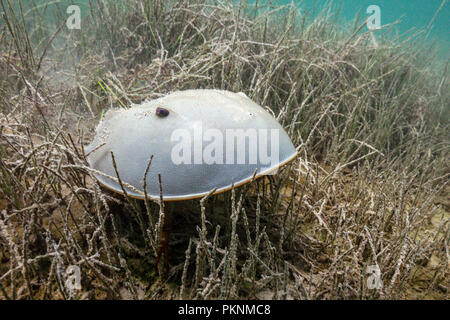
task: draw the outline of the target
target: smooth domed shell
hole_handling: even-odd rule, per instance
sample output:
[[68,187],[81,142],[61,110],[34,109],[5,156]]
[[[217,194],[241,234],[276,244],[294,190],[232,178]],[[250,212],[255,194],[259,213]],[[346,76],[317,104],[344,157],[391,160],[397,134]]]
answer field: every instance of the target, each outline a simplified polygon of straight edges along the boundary
[[[143,179],[149,158],[153,156],[146,183],[147,195],[151,198],[159,198],[158,174],[161,174],[164,201],[186,200],[203,197],[216,187],[216,194],[231,189],[232,185],[238,186],[252,181],[256,170],[256,177],[272,172],[295,158],[296,150],[287,134],[278,122],[266,111],[242,93],[214,90],[187,90],[172,93],[164,97],[125,109],[114,109],[107,112],[98,126],[93,141],[85,149],[90,167],[96,170],[95,175],[102,185],[119,193],[123,193],[118,180],[109,178],[117,176],[113,166],[111,152],[113,152],[120,178],[124,183],[128,195],[143,200]],[[238,134],[244,135],[239,144]],[[187,148],[189,142],[191,147],[190,152]]]

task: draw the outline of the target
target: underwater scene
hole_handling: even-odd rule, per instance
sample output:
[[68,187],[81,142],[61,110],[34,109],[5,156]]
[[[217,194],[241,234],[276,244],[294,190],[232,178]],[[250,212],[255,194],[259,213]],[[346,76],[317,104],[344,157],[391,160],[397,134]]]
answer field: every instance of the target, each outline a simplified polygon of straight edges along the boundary
[[[0,0],[0,300],[157,300],[176,300],[178,304],[150,305],[178,316],[220,317],[278,315],[275,300],[292,300],[286,307],[300,307],[303,300],[449,300],[450,164],[450,3],[445,0],[338,0],[332,1],[294,0]],[[183,302],[193,300],[221,300],[214,305]]]

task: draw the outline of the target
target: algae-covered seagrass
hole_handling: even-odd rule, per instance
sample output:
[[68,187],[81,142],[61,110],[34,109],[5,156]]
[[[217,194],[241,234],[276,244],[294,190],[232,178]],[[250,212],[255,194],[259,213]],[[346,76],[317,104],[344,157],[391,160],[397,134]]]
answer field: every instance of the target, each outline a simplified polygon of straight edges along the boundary
[[113,153],[118,173],[125,186],[128,195],[140,199],[144,199],[143,180],[149,158],[153,156],[151,167],[146,179],[146,195],[151,198],[159,198],[160,190],[157,174],[161,174],[164,201],[172,201],[193,199],[205,196],[213,189],[218,193],[230,190],[232,186],[240,186],[258,177],[273,171],[294,159],[297,153],[289,137],[279,123],[265,110],[242,93],[217,90],[187,90],[175,92],[161,98],[146,102],[127,109],[114,109],[107,112],[98,126],[93,140],[86,150],[89,165],[97,171],[96,176],[102,185],[119,193],[123,193],[122,188],[116,179],[111,178],[116,176],[111,153]]

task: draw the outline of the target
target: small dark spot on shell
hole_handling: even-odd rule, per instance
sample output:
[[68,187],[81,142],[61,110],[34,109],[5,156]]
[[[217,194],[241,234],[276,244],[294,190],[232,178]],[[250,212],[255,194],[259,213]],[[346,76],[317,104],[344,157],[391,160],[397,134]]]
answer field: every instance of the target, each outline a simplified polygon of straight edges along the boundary
[[160,117],[165,117],[169,115],[169,110],[168,110],[164,108],[158,107],[156,110],[156,115]]

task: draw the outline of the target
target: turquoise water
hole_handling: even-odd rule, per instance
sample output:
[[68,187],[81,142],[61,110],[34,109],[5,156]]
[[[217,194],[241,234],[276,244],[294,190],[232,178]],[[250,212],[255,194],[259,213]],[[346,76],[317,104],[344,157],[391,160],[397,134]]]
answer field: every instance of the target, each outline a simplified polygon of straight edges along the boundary
[[[434,0],[343,0],[331,1],[309,0],[295,0],[294,3],[309,14],[316,15],[319,13],[331,3],[333,9],[332,12],[338,12],[342,22],[353,20],[361,10],[361,21],[370,16],[366,13],[366,9],[371,5],[378,5],[380,8],[382,26],[400,20],[400,23],[394,26],[394,30],[400,34],[404,34],[409,31],[427,30],[430,22],[434,19],[427,36],[427,40],[431,42],[436,41],[440,49],[441,55],[447,59],[450,58],[450,1]],[[275,6],[290,4],[292,0],[283,0],[261,1],[257,3],[271,3]],[[444,4],[439,12],[438,11],[443,3]]]
[[[427,30],[432,20],[434,21],[427,34],[427,39],[431,43],[435,41],[440,49],[440,56],[446,60],[450,58],[450,1],[436,0],[327,0],[294,0],[293,2],[304,12],[305,12],[311,17],[316,16],[331,4],[332,9],[331,13],[338,13],[339,21],[343,25],[352,20],[361,12],[360,22],[369,16],[366,12],[367,7],[371,5],[379,5],[381,12],[381,25],[385,25],[400,20],[400,23],[394,26],[393,30],[401,34],[405,34],[409,31]],[[86,14],[89,7],[89,0],[21,0],[26,12],[29,6],[39,4],[48,3],[50,4],[46,10],[48,17],[44,17],[44,21],[51,18],[50,16],[55,14],[55,4],[59,3],[57,14],[60,19],[68,15],[63,10],[69,4],[80,4],[81,8],[82,16]],[[270,4],[274,7],[289,4],[293,1],[290,0],[248,0],[248,4]],[[232,0],[237,4],[241,2],[247,2],[244,0]],[[444,4],[439,12],[438,11],[444,2]],[[121,1],[126,4],[126,0]],[[12,2],[17,4],[17,0]],[[379,33],[384,31],[376,31]]]

